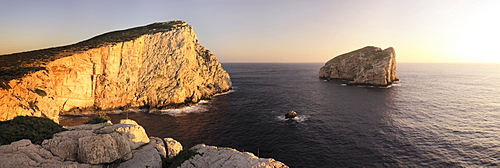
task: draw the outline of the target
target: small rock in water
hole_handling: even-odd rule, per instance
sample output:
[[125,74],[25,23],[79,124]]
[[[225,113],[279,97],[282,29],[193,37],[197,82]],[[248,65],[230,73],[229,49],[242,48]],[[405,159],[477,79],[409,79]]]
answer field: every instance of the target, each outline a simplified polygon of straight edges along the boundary
[[297,116],[297,112],[293,111],[289,111],[289,112],[285,114],[285,119],[292,119],[296,117]]

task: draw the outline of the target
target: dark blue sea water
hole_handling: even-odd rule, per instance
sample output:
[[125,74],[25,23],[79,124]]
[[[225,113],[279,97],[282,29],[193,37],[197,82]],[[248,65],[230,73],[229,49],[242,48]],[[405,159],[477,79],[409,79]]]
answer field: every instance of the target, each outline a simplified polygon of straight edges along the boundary
[[[182,143],[185,148],[201,143],[234,148],[241,151],[249,151],[261,157],[271,157],[293,167],[467,167],[500,166],[500,76],[500,64],[441,64],[399,63],[397,72],[401,82],[389,88],[374,88],[355,86],[342,86],[340,80],[325,81],[318,78],[318,70],[323,64],[226,63],[222,65],[230,74],[233,82],[234,90],[229,93],[217,96],[212,100],[203,102],[196,106],[180,110],[166,110],[156,114],[140,112],[128,114],[129,118],[134,119],[147,130],[148,135],[160,137],[172,137]],[[64,125],[79,125],[90,117],[74,117],[62,116],[60,123]],[[283,114],[291,110],[298,111],[299,117],[293,121],[285,121]],[[127,115],[123,114],[108,114],[115,123]]]

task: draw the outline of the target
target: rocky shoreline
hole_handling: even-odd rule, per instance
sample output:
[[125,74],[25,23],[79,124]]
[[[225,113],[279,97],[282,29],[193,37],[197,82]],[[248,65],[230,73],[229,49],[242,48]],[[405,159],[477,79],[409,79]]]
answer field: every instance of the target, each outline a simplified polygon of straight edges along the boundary
[[113,124],[109,122],[97,124],[87,124],[70,127],[65,131],[54,134],[53,138],[44,140],[41,145],[34,144],[29,140],[26,139],[14,142],[8,145],[0,146],[0,167],[74,167],[78,168],[99,167],[164,167],[173,166],[171,160],[184,151],[191,153],[185,160],[181,160],[179,167],[270,167],[283,168],[288,166],[276,160],[267,158],[260,158],[249,152],[240,152],[235,149],[211,146],[200,144],[186,150],[183,150],[181,143],[172,138],[148,137],[144,128],[131,119],[122,119],[119,124]]

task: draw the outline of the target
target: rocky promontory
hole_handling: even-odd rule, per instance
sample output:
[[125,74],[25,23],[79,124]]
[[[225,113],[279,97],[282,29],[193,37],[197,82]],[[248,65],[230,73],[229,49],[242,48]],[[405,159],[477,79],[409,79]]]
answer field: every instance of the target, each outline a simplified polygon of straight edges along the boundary
[[349,84],[374,85],[379,86],[387,86],[399,80],[396,74],[396,62],[395,57],[396,57],[394,49],[391,47],[383,50],[378,47],[368,46],[345,54],[343,54],[333,58],[327,62],[325,64],[319,71],[319,77],[323,78],[347,80]]
[[232,87],[229,75],[210,51],[200,45],[192,27],[183,21],[172,21],[161,23],[155,23],[145,26],[106,33],[76,44],[65,46],[0,56],[0,121],[9,120],[17,116],[38,116],[49,118],[57,122],[60,114],[145,107],[152,108],[166,108],[190,105],[215,94],[227,91]]
[[26,139],[14,142],[8,145],[4,145],[0,146],[0,167],[74,167],[78,168],[95,167],[149,167],[153,168],[170,167],[248,167],[258,168],[260,167],[279,168],[285,168],[289,166],[273,159],[258,158],[254,154],[246,152],[242,152],[229,148],[224,148],[199,144],[185,151],[179,142],[171,138],[148,137],[143,127],[139,125],[133,120],[125,119],[118,124],[113,124],[109,122],[97,124],[88,124],[70,127],[65,131],[54,134],[52,138],[44,140],[41,145],[33,144],[30,140]]

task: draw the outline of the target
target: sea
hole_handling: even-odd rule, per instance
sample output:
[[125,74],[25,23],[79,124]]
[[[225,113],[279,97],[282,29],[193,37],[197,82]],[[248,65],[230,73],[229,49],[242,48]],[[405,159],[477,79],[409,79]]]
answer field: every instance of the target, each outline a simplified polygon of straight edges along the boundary
[[[223,68],[230,74],[233,84],[232,90],[188,108],[150,112],[146,111],[120,111],[109,113],[113,123],[117,123],[120,119],[129,118],[134,120],[144,127],[148,135],[165,138],[170,136],[182,143],[185,149],[201,143],[231,148],[251,153],[264,158],[272,158],[293,167],[418,167],[500,167],[500,64],[446,63],[397,63],[397,72],[400,82],[389,87],[345,86],[341,80],[326,80],[318,78],[318,72],[323,63],[223,63]],[[82,124],[93,116],[87,115],[61,116],[60,123],[67,126]],[[292,120],[285,120],[284,114],[292,110],[298,112],[298,117]]]

